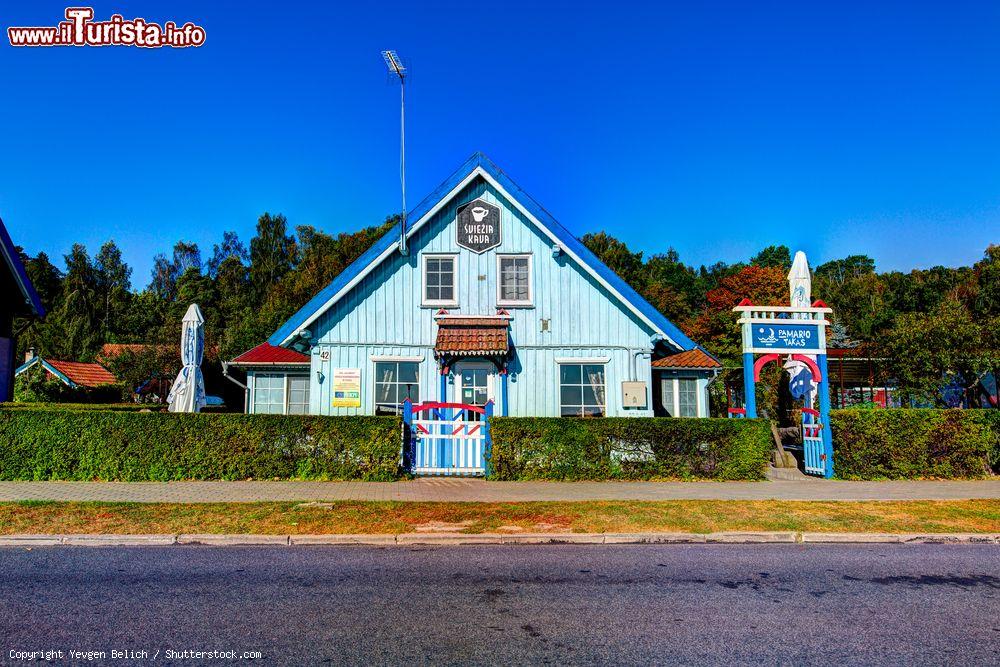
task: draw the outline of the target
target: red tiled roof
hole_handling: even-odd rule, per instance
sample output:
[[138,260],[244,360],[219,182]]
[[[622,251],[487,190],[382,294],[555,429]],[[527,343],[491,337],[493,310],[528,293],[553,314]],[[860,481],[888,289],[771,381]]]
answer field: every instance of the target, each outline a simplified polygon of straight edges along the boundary
[[244,364],[310,364],[309,356],[294,350],[269,344],[265,342],[235,358],[232,363],[237,365]]
[[721,364],[703,351],[699,349],[693,349],[652,361],[652,367],[657,368],[677,368],[700,369],[708,369],[721,368]]
[[508,320],[488,317],[483,318],[469,317],[439,319],[435,350],[437,354],[471,354],[491,355],[506,354],[509,346],[508,329]]
[[99,357],[100,356],[105,358],[114,357],[119,355],[126,351],[137,352],[142,351],[151,346],[144,344],[115,344],[107,343],[102,345]]
[[100,364],[44,359],[48,364],[70,379],[75,384],[88,387],[95,387],[118,383],[117,378]]
[[102,346],[97,358],[100,362],[105,363],[111,362],[124,353],[129,352],[129,353],[140,354],[149,350],[155,350],[160,353],[168,352],[172,349],[170,346],[158,344],[133,343],[129,344],[115,344],[107,343]]

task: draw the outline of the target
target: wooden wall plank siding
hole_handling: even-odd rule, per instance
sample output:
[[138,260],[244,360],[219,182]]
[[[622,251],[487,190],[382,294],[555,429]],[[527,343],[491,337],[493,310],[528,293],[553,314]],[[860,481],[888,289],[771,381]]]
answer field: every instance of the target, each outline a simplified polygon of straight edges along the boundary
[[[458,258],[458,306],[449,312],[468,315],[493,315],[497,307],[497,253],[530,253],[533,257],[533,306],[511,308],[511,339],[517,355],[511,364],[508,415],[554,416],[559,414],[557,357],[607,357],[607,415],[650,416],[653,409],[641,410],[621,408],[620,382],[630,378],[634,353],[650,351],[652,330],[564,253],[553,257],[550,240],[488,183],[477,177],[409,239],[409,256],[394,253],[310,326],[313,333],[311,411],[316,414],[371,414],[374,410],[374,356],[422,357],[420,400],[441,400],[439,371],[432,352],[437,326],[432,317],[439,307],[422,306],[421,256],[425,253],[454,253]],[[502,241],[500,246],[478,255],[455,244],[457,208],[479,196],[501,209]],[[363,405],[359,408],[332,408],[332,370],[338,367],[361,368]],[[649,355],[635,360],[636,379],[651,384]],[[548,331],[542,331],[542,319],[549,320]],[[453,400],[451,378],[447,400]],[[318,383],[316,370],[325,378]],[[321,359],[326,351],[330,360]]]

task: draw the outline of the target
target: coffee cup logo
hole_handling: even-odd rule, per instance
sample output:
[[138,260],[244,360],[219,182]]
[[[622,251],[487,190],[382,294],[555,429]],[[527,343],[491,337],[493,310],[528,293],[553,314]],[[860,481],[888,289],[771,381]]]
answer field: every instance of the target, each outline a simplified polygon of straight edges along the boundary
[[501,242],[500,215],[500,210],[497,206],[479,198],[461,207],[457,214],[456,237],[457,245],[477,253],[481,253],[489,249],[499,246]]

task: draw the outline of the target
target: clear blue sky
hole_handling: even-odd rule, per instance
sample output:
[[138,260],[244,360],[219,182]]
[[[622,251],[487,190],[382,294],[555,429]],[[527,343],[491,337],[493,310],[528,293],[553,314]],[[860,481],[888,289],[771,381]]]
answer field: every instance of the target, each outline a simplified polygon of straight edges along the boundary
[[[1000,232],[1000,2],[974,3],[652,3],[645,8],[626,3],[353,3],[95,2],[99,20],[117,12],[158,22],[190,20],[207,28],[207,43],[199,49],[74,48],[16,49],[0,43],[0,213],[17,243],[60,259],[76,240],[95,250],[108,237],[121,244],[138,288],[147,284],[152,255],[182,239],[199,243],[205,255],[229,228],[249,240],[257,216],[266,209],[335,234],[378,222],[398,207],[398,89],[389,84],[378,51],[391,46],[409,59],[408,168],[411,206],[476,150],[484,151],[576,235],[604,229],[649,254],[675,246],[686,262],[738,261],[771,242],[806,250],[814,262],[856,253],[871,254],[882,269],[972,264]],[[3,5],[1,25],[55,25],[67,4],[47,1]]]

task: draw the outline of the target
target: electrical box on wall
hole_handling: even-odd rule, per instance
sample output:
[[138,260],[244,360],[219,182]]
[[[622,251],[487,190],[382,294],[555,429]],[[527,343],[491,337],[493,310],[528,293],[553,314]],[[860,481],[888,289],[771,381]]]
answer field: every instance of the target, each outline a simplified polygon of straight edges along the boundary
[[630,381],[626,381],[622,383],[622,404],[624,408],[638,408],[643,409],[647,408],[647,386],[645,382]]

